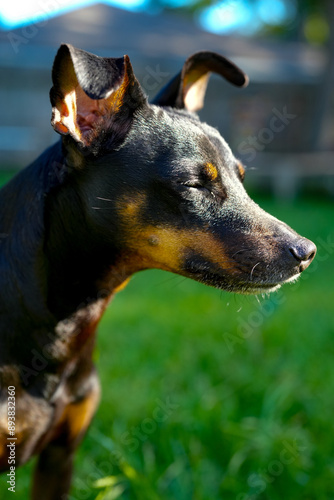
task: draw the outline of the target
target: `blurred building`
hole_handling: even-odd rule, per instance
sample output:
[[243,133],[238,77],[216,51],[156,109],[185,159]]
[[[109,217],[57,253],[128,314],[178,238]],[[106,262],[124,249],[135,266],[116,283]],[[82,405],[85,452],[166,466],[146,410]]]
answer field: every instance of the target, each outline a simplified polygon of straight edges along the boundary
[[[150,98],[181,68],[184,61],[190,54],[203,49],[219,52],[235,61],[251,77],[248,89],[237,89],[217,77],[212,77],[207,94],[205,108],[200,114],[202,119],[217,127],[228,141],[236,154],[245,164],[255,169],[252,177],[258,184],[266,185],[270,181],[280,196],[292,196],[302,180],[313,178],[334,190],[331,180],[334,172],[334,134],[332,121],[324,125],[325,105],[321,98],[327,66],[327,54],[322,50],[295,43],[278,43],[215,35],[203,31],[187,18],[169,15],[154,15],[124,11],[104,4],[98,4],[53,18],[46,17],[43,22],[10,31],[0,31],[0,167],[22,167],[32,160],[48,145],[59,138],[50,125],[51,111],[48,94],[51,84],[51,68],[59,43],[66,42],[102,56],[119,57],[128,53],[138,78]],[[324,130],[319,140],[319,129]]]

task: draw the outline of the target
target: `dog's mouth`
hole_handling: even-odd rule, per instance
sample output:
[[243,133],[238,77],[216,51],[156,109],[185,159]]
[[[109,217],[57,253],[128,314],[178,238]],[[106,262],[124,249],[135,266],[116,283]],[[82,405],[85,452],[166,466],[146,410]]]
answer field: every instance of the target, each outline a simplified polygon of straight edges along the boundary
[[288,278],[284,279],[280,281],[272,281],[269,277],[267,281],[241,282],[237,284],[234,291],[237,293],[248,294],[265,294],[277,291],[283,284],[292,283],[297,281],[301,274],[300,272],[299,272]]
[[201,283],[229,292],[243,294],[267,294],[278,290],[283,284],[295,282],[299,277],[301,272],[295,268],[293,275],[286,273],[280,272],[278,277],[275,273],[268,273],[268,276],[252,276],[251,269],[249,273],[234,271],[229,271],[223,270],[211,264],[200,262],[196,262],[192,261],[186,261],[182,274]]

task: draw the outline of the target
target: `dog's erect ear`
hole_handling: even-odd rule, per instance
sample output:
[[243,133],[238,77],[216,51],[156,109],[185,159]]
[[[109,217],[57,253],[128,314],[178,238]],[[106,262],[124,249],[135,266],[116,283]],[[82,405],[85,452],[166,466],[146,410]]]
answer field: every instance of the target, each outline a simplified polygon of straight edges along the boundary
[[125,136],[130,126],[133,113],[141,106],[146,105],[146,98],[134,74],[128,56],[117,58],[102,58],[76,48],[68,44],[63,44],[59,49],[55,59],[52,72],[53,86],[50,92],[50,98],[52,106],[52,125],[57,132],[63,135],[70,135],[78,142],[87,147],[93,144],[96,138],[107,131],[111,132],[116,143],[121,141]]
[[194,54],[187,59],[181,72],[174,77],[159,93],[155,98],[153,103],[161,106],[169,106],[181,109],[185,108],[190,111],[197,111],[203,107],[205,93],[209,77],[211,72],[217,73],[233,84],[240,87],[248,86],[248,77],[243,71],[226,58],[218,54],[212,52],[202,51]]

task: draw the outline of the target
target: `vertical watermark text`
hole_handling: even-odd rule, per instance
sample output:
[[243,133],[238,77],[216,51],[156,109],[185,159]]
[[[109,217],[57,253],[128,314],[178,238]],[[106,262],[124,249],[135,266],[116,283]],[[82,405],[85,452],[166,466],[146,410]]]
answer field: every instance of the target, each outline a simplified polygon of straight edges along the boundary
[[7,474],[8,479],[7,482],[9,485],[8,490],[15,493],[16,479],[16,469],[15,465],[16,461],[16,441],[17,439],[15,435],[15,417],[16,413],[15,400],[15,386],[8,386],[8,392],[7,407],[8,435],[7,439],[8,459],[9,471]]

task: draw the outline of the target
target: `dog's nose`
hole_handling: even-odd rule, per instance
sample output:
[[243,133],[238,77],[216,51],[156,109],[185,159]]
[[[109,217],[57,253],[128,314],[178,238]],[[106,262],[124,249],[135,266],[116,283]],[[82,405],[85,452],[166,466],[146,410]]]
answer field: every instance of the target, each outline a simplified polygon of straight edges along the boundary
[[312,261],[316,253],[317,248],[315,244],[311,241],[305,238],[304,238],[297,241],[294,245],[289,248],[289,250],[292,255],[300,264],[299,268],[300,272],[304,271],[308,267]]

